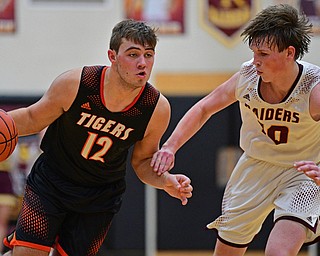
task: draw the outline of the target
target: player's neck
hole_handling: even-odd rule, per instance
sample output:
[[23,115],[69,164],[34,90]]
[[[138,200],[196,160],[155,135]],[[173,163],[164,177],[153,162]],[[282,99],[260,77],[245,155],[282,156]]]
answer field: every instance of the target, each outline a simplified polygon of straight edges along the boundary
[[297,63],[293,68],[289,69],[288,72],[283,72],[283,75],[276,77],[273,81],[267,82],[261,81],[261,83],[259,87],[260,93],[263,99],[267,102],[273,104],[279,103],[283,101],[293,89],[292,87],[296,85],[296,81],[299,75],[299,67]]
[[119,112],[125,109],[133,103],[138,95],[139,95],[142,89],[143,88],[137,87],[135,87],[119,82],[119,78],[115,78],[109,75],[108,70],[107,70],[103,86],[103,95],[105,104],[108,109],[113,112]]

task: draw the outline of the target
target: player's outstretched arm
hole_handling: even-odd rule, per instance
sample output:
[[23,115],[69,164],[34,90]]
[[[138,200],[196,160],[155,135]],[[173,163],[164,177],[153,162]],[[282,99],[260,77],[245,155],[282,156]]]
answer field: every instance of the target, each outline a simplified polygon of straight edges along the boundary
[[211,116],[230,105],[236,101],[235,91],[239,76],[238,72],[233,75],[233,76],[195,104],[195,105],[191,107],[179,122],[171,135],[159,151],[154,154],[151,162],[151,166],[155,172],[159,175],[168,171],[173,168],[175,159],[175,154],[186,142],[198,132]]

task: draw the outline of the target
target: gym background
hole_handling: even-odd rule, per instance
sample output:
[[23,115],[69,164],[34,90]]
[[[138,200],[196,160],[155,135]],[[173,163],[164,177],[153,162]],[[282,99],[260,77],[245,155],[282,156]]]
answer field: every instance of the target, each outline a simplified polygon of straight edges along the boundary
[[[251,52],[239,36],[247,21],[263,8],[269,5],[284,2],[303,8],[314,22],[315,28],[309,54],[305,55],[304,60],[320,65],[317,49],[320,45],[319,28],[319,16],[316,10],[304,5],[304,0],[252,0],[242,1],[244,6],[237,5],[235,1],[220,1],[198,0],[44,0],[0,0],[0,107],[7,110],[20,106],[28,105],[39,99],[56,76],[68,69],[86,65],[108,65],[107,53],[111,30],[116,23],[125,18],[144,18],[159,28],[159,40],[156,50],[156,60],[150,82],[168,98],[172,106],[172,117],[169,128],[163,137],[163,141],[168,137],[183,114],[196,102],[239,69],[241,63],[251,58]],[[240,118],[236,103],[211,118],[205,126],[177,153],[175,166],[172,172],[182,172],[191,177],[194,188],[194,195],[187,206],[181,206],[180,202],[171,198],[161,191],[156,192],[156,209],[157,249],[162,250],[210,250],[214,247],[215,233],[205,229],[206,224],[216,218],[220,213],[221,200],[226,180],[242,151],[238,148]],[[111,252],[124,251],[138,254],[145,249],[146,233],[145,220],[146,216],[145,187],[136,177],[131,167],[128,164],[127,181],[128,187],[125,195],[122,209],[115,219],[103,248]],[[260,250],[264,247],[273,219],[269,217],[250,248]],[[27,143],[34,145],[39,142],[39,136],[23,138],[20,144]],[[21,193],[22,176],[18,176],[17,194]],[[29,159],[36,156],[38,152],[33,146]],[[24,148],[18,147],[15,156],[25,153]],[[222,6],[220,2],[228,2],[233,6]],[[306,1],[315,5],[317,1]],[[16,216],[12,216],[13,225]]]

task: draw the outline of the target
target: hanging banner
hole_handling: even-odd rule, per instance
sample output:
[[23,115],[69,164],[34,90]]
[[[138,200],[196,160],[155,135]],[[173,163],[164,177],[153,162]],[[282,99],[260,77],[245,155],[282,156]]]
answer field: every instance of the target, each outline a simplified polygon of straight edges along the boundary
[[159,28],[159,33],[164,34],[179,34],[184,33],[184,0],[124,0],[124,7],[126,18],[137,20],[141,20],[145,21],[151,25],[155,27]]
[[14,0],[0,0],[0,33],[13,32],[15,31],[15,18],[14,7],[15,5]]
[[215,38],[219,41],[226,46],[230,47],[241,41],[240,35],[244,27],[257,13],[259,9],[259,0],[199,0],[200,6],[200,23],[203,28]]

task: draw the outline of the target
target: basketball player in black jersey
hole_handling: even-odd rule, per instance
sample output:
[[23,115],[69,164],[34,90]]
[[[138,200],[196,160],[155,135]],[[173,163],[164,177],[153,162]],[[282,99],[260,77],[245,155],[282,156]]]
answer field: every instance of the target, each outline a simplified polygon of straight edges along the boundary
[[28,178],[21,213],[17,223],[15,232],[4,240],[5,245],[13,249],[11,253],[15,256],[46,256],[54,248],[53,255],[87,256],[96,255],[104,240],[113,217],[120,209],[122,195],[125,190],[125,182],[126,164],[129,148],[133,146],[131,163],[138,177],[145,183],[165,191],[170,195],[181,200],[183,205],[187,204],[188,200],[192,195],[192,188],[189,178],[183,175],[166,173],[160,177],[149,167],[152,156],[158,149],[160,140],[168,125],[170,117],[170,106],[166,98],[148,82],[154,62],[155,50],[157,39],[154,29],[141,22],[126,19],[116,25],[112,32],[108,54],[112,66],[89,66],[68,71],[56,78],[48,90],[40,100],[31,106],[14,110],[9,112],[16,122],[20,136],[39,132],[47,127],[41,146],[43,153],[36,161]]

